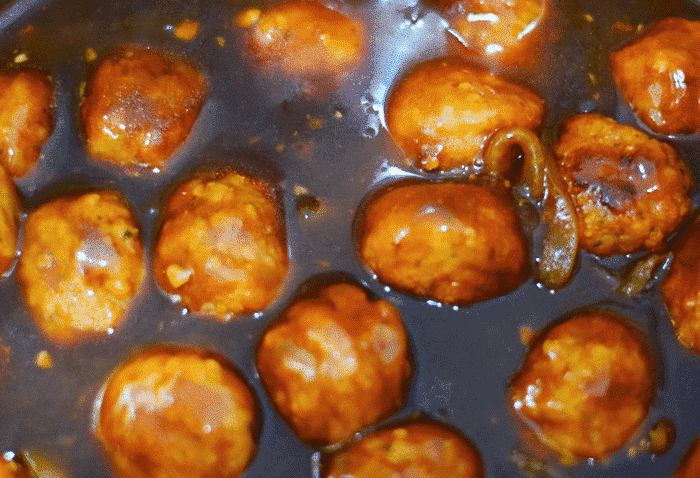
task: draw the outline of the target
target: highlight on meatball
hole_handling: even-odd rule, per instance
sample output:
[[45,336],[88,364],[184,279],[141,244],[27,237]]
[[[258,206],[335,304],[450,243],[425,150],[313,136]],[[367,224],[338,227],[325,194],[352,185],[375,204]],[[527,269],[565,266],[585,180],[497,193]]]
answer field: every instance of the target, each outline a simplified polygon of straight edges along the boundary
[[579,114],[565,122],[555,149],[561,175],[575,205],[579,226],[579,240],[582,248],[597,255],[606,256],[664,249],[667,239],[689,216],[692,210],[691,192],[693,187],[692,173],[677,150],[671,145],[657,140],[630,126],[619,124],[614,120],[597,114]]
[[441,183],[402,183],[388,188],[369,202],[359,218],[358,251],[363,264],[374,273],[380,281],[409,294],[445,303],[466,305],[504,295],[516,289],[530,276],[529,243],[522,230],[519,215],[507,190],[499,185],[445,182]]
[[143,256],[139,227],[132,212],[121,195],[112,191],[95,191],[76,196],[61,197],[44,204],[29,214],[25,223],[25,236],[17,274],[25,301],[41,331],[50,339],[62,343],[68,343],[86,337],[112,333],[122,322],[126,311],[140,287],[144,273]]
[[47,75],[35,70],[0,73],[0,161],[13,177],[22,177],[35,166],[41,154],[41,149],[53,132],[54,121],[51,109],[53,101],[53,87]]
[[107,382],[102,393],[95,402],[94,429],[117,475],[122,478],[147,478],[158,477],[181,478],[240,477],[256,455],[260,423],[259,405],[249,386],[230,362],[224,358],[211,352],[191,348],[155,347],[139,353],[117,368]]
[[544,100],[533,92],[473,66],[465,61],[454,58],[441,58],[420,63],[407,73],[391,90],[385,113],[387,127],[395,142],[418,167],[427,170],[447,170],[467,166],[479,166],[481,155],[490,135],[503,128],[537,129],[543,120],[545,112]]
[[466,438],[459,433],[437,422],[427,421],[414,421],[382,428],[330,455],[323,469],[323,478],[338,478],[351,477],[358,478],[397,477],[446,478],[481,478],[485,476],[483,461],[477,448]]
[[690,134],[700,132],[700,71],[696,68],[700,58],[700,22],[692,21],[681,18],[663,18],[655,22],[641,35],[612,54],[610,61],[613,76],[624,101],[629,104],[640,120],[653,132],[666,135]]
[[354,284],[339,283],[326,286],[315,295],[299,298],[265,331],[258,348],[256,358],[257,369],[267,394],[279,413],[302,441],[313,446],[325,446],[343,442],[362,429],[388,417],[400,409],[406,400],[407,385],[412,369],[407,335],[399,312],[389,302],[370,298],[365,290]]
[[222,171],[193,178],[180,185],[168,199],[154,252],[153,265],[155,278],[162,289],[190,311],[228,321],[235,317],[263,310],[273,301],[286,275],[288,267],[285,226],[281,209],[272,186],[266,182],[231,171]]
[[628,323],[626,319],[612,312],[600,311],[586,311],[577,313],[541,333],[532,344],[520,369],[510,382],[509,403],[517,419],[545,445],[558,455],[564,463],[591,458],[600,460],[622,448],[633,436],[647,416],[655,391],[655,368],[651,354],[641,333]]
[[17,254],[18,231],[19,227],[20,209],[20,202],[14,182],[4,167],[0,164],[0,275],[7,273],[14,265]]
[[105,58],[87,82],[80,113],[87,151],[93,157],[125,167],[150,168],[155,172],[163,168],[167,160],[186,140],[202,108],[207,90],[207,81],[203,74],[185,61],[160,51],[135,47],[124,47]]
[[341,73],[356,66],[364,53],[365,33],[362,25],[337,10],[329,8],[318,1],[310,0],[297,0],[289,2],[282,2],[263,11],[254,9],[244,11],[238,18],[238,24],[246,29],[246,37],[247,45],[255,61],[261,65],[278,69],[289,75],[299,75],[307,77],[324,76]]
[[697,438],[692,444],[686,454],[683,458],[678,468],[672,478],[695,478],[700,476],[700,438]]

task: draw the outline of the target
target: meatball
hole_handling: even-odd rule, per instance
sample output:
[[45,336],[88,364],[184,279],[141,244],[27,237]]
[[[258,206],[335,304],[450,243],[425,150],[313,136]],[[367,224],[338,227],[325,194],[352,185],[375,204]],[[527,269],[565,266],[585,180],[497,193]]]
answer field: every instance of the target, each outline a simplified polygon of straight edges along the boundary
[[483,478],[485,474],[481,455],[475,446],[464,437],[447,427],[436,422],[425,422],[417,421],[380,429],[330,456],[324,469],[323,477],[328,478],[340,478],[344,477],[365,478],[404,476],[427,478]]
[[436,4],[445,11],[448,22],[458,35],[460,40],[468,52],[498,65],[508,65],[527,63],[537,51],[537,42],[547,10],[544,0],[435,0]]
[[186,139],[202,107],[208,85],[203,74],[184,61],[154,50],[126,47],[117,51],[102,62],[87,83],[80,113],[87,150],[93,157],[127,167],[146,167],[160,170],[171,155]]
[[246,34],[247,45],[257,63],[279,69],[289,75],[300,75],[309,77],[330,75],[348,70],[358,63],[363,53],[364,39],[364,32],[361,25],[338,11],[331,9],[316,1],[303,0],[280,3],[263,12],[252,10],[245,11],[243,16],[250,19]]
[[673,146],[657,140],[630,126],[618,124],[615,120],[596,114],[578,114],[564,123],[559,141],[555,148],[560,171],[568,192],[571,196],[578,216],[580,244],[583,249],[601,256],[606,256],[661,249],[665,247],[666,240],[692,212],[690,194],[693,187],[691,172],[680,155]]
[[119,367],[109,379],[102,394],[95,403],[95,432],[101,442],[114,469],[120,478],[148,478],[155,477],[184,478],[232,478],[241,476],[256,454],[260,420],[259,406],[250,388],[228,361],[214,353],[193,349],[157,347],[138,354]]
[[112,333],[122,320],[125,311],[139,289],[144,273],[143,256],[139,228],[132,212],[121,195],[112,191],[96,191],[77,196],[59,198],[45,204],[29,214],[26,220],[24,243],[18,266],[18,279],[27,305],[43,333],[56,342],[71,342],[80,338],[101,333]]
[[226,321],[236,316],[263,310],[274,299],[287,271],[288,263],[284,225],[281,211],[271,186],[264,181],[228,171],[193,178],[180,186],[171,196],[166,204],[162,225],[155,248],[153,263],[155,278],[164,291],[171,294],[190,310]]
[[700,132],[700,73],[697,68],[700,57],[700,23],[680,18],[664,18],[655,22],[640,36],[611,55],[611,69],[624,101],[630,105],[639,118],[648,128],[657,133],[666,135],[687,134]]
[[672,478],[697,478],[700,474],[700,437],[694,441],[684,457],[683,458],[678,468]]
[[700,250],[700,215],[696,217],[673,246],[674,257],[670,267],[661,284],[661,294],[678,338],[683,345],[694,352],[700,355],[700,262],[697,257]]
[[0,165],[0,275],[7,273],[14,264],[17,254],[17,246],[19,222],[20,210],[20,204],[15,185],[10,176],[2,165]]
[[352,284],[338,283],[325,287],[314,296],[298,299],[264,333],[257,351],[256,361],[261,380],[277,410],[301,440],[314,446],[326,446],[344,441],[363,428],[386,418],[398,410],[405,402],[411,367],[407,335],[400,315],[396,309],[386,301],[370,299],[362,288]]
[[624,446],[645,419],[654,396],[655,372],[653,360],[642,334],[615,313],[601,311],[587,311],[578,313],[540,334],[532,344],[523,364],[510,383],[509,397],[510,405],[518,418],[537,435],[540,441],[559,454],[563,462],[591,458],[601,460]]
[[31,474],[25,465],[16,460],[8,461],[1,457],[0,458],[0,478],[31,478]]
[[371,201],[363,212],[359,226],[359,254],[362,261],[384,283],[414,295],[452,304],[469,304],[504,295],[520,286],[530,276],[529,245],[521,226],[518,213],[506,189],[496,185],[457,183],[409,183],[390,188]]
[[394,86],[387,101],[386,114],[387,127],[396,142],[416,165],[426,170],[449,170],[457,167],[479,165],[481,155],[490,135],[502,128],[513,128],[536,129],[542,121],[545,113],[544,100],[532,92],[472,66],[467,62],[453,58],[441,58],[427,61],[416,66]]
[[53,100],[53,86],[46,75],[34,70],[0,74],[0,156],[3,166],[7,168],[10,174],[15,177],[21,177],[34,167],[39,158],[42,147],[52,133],[54,123],[51,107]]

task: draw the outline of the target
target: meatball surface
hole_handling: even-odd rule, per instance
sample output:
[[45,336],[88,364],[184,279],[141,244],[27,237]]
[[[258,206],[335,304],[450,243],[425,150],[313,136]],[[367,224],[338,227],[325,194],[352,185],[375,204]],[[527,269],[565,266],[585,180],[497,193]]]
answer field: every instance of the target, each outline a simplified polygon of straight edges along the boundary
[[522,230],[518,213],[506,189],[501,186],[460,183],[410,183],[390,188],[369,203],[363,213],[360,224],[359,253],[362,262],[377,275],[379,280],[391,286],[414,295],[448,303],[469,304],[504,295],[520,286],[530,275],[529,244]]
[[8,461],[1,457],[0,458],[0,478],[31,478],[30,473],[26,466],[19,462],[15,460]]
[[10,270],[16,259],[20,211],[20,203],[14,183],[12,179],[4,167],[0,165],[0,275],[4,274]]
[[169,56],[163,52],[132,47],[124,47],[103,60],[86,85],[84,98],[81,109],[81,118],[87,151],[95,158],[115,163],[125,167],[144,167],[160,169],[171,155],[187,138],[203,105],[207,88],[205,76],[183,60]]
[[21,177],[34,167],[39,158],[42,147],[52,134],[54,123],[51,107],[53,102],[53,86],[46,75],[34,70],[0,74],[0,160],[12,176]]
[[428,422],[414,422],[380,429],[333,454],[324,468],[323,477],[328,478],[342,478],[346,477],[363,478],[392,477],[451,478],[481,478],[485,476],[481,455],[475,446],[465,438],[441,424]]
[[102,444],[116,473],[122,478],[148,478],[155,477],[184,478],[232,478],[241,476],[256,454],[260,419],[257,401],[249,387],[230,363],[216,354],[195,349],[157,347],[140,353],[120,366],[107,381],[102,398],[96,401],[95,432]]
[[25,223],[25,238],[18,268],[18,279],[27,305],[42,332],[52,340],[60,342],[71,342],[86,336],[112,332],[121,322],[122,316],[140,287],[144,273],[143,256],[139,228],[132,212],[120,194],[110,191],[96,191],[77,196],[58,198],[41,206],[29,214]]
[[181,303],[190,310],[224,320],[262,310],[274,299],[287,272],[288,261],[283,217],[272,187],[264,181],[229,171],[196,177],[183,183],[170,197],[166,205],[162,225],[155,248],[153,263],[155,278],[164,291],[178,296]]
[[600,460],[623,447],[645,419],[654,396],[655,372],[652,357],[641,333],[616,314],[602,311],[587,311],[578,313],[541,334],[532,344],[523,364],[510,383],[509,402],[516,416],[537,435],[540,441],[560,456],[563,461],[592,458]]
[[545,113],[544,100],[533,92],[477,68],[462,60],[454,58],[441,58],[420,63],[405,75],[393,88],[388,99],[385,113],[387,126],[394,140],[417,166],[426,170],[448,170],[463,166],[478,165],[480,156],[490,135],[502,128],[520,127],[527,129],[536,129],[542,121]]
[[257,351],[256,363],[265,390],[280,414],[301,440],[314,446],[324,446],[338,443],[350,438],[361,429],[388,417],[399,409],[406,399],[407,384],[411,371],[408,340],[401,316],[395,308],[386,301],[370,299],[361,287],[342,283],[328,286],[319,291],[316,296],[296,300],[264,334]]
[[596,114],[578,114],[564,123],[559,141],[555,148],[560,173],[572,198],[578,215],[580,244],[583,249],[603,257],[664,248],[668,237],[688,218],[692,209],[690,194],[693,187],[692,175],[684,160],[673,146],[657,140],[630,126],[618,124],[615,120]]
[[695,478],[700,476],[700,437],[694,441],[684,457],[683,458],[678,468],[672,478]]
[[692,21],[681,18],[663,18],[655,22],[641,35],[612,54],[610,62],[613,75],[623,98],[647,127],[656,133],[670,135],[695,133],[700,131],[700,72],[697,67],[700,57],[700,22]]

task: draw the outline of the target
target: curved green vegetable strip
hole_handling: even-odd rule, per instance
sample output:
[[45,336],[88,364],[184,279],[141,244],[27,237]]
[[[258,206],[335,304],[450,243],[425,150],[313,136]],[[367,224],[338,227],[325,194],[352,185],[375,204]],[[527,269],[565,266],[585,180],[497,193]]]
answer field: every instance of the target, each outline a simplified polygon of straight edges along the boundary
[[631,298],[640,292],[648,283],[652,279],[654,274],[659,267],[671,257],[671,252],[664,254],[652,253],[636,262],[629,270],[624,273],[620,280],[617,292]]

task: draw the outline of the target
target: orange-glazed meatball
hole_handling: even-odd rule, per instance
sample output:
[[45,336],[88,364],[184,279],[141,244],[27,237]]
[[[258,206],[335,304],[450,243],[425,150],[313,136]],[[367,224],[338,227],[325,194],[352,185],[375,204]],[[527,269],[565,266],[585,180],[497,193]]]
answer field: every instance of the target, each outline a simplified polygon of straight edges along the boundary
[[260,422],[259,406],[247,383],[227,360],[210,352],[193,349],[157,347],[138,354],[119,367],[108,380],[102,396],[95,402],[95,431],[105,450],[112,466],[120,478],[148,478],[157,477],[180,478],[233,478],[241,476],[256,454]]
[[380,429],[330,456],[323,474],[324,478],[347,478],[409,477],[432,478],[483,478],[485,474],[481,455],[475,446],[461,435],[438,423],[426,422],[411,422],[404,424]]
[[0,478],[31,478],[31,475],[27,467],[18,461],[14,460],[8,461],[1,457],[0,458]]
[[13,180],[2,165],[0,165],[0,275],[4,274],[11,268],[14,263],[16,258],[20,210],[20,204],[16,189]]
[[540,441],[560,456],[563,462],[592,458],[599,460],[620,449],[629,441],[645,419],[654,396],[655,372],[653,360],[641,333],[616,314],[602,311],[580,312],[544,332],[533,342],[522,366],[510,383],[509,397],[510,405],[518,418],[537,435]]
[[258,10],[246,10],[239,17],[239,25],[247,27],[246,37],[248,46],[256,62],[270,67],[277,68],[289,75],[313,76],[335,74],[348,70],[358,63],[363,53],[364,41],[364,29],[358,22],[316,1],[307,0],[280,3],[262,12]]
[[700,248],[700,216],[696,216],[690,225],[684,231],[672,248],[674,254],[672,263],[661,285],[661,293],[677,336],[683,345],[696,353],[700,355],[700,261],[698,255]]
[[502,128],[513,128],[536,129],[542,121],[545,113],[544,100],[533,92],[472,66],[466,62],[452,57],[427,61],[416,66],[394,86],[388,99],[385,113],[387,126],[394,140],[416,165],[426,170],[449,170],[457,167],[479,165],[481,155],[490,135]]
[[370,299],[362,288],[355,285],[339,283],[328,286],[319,291],[317,295],[296,300],[263,335],[257,352],[256,361],[260,377],[267,393],[277,410],[301,440],[314,446],[323,446],[339,443],[352,437],[356,432],[389,416],[398,410],[405,402],[411,367],[407,335],[400,315],[396,309],[386,301]]
[[560,139],[555,149],[560,171],[567,189],[572,198],[578,216],[580,245],[584,250],[603,256],[663,249],[667,239],[691,213],[692,207],[690,196],[693,185],[691,173],[684,160],[673,146],[657,140],[630,126],[618,124],[615,120],[596,114],[578,114],[563,124]]
[[379,280],[391,286],[414,295],[452,304],[469,304],[504,295],[520,286],[530,275],[529,244],[522,230],[518,213],[507,190],[501,186],[459,183],[409,183],[390,188],[368,204],[361,218],[358,244],[361,261],[377,275]]
[[125,312],[139,288],[144,274],[143,255],[139,227],[131,210],[119,194],[111,191],[96,191],[77,196],[59,198],[45,204],[29,214],[25,224],[25,237],[18,268],[18,278],[26,303],[43,333],[51,339],[60,342],[70,342],[86,336],[112,332],[121,322]]
[[541,28],[547,12],[547,2],[543,0],[435,0],[436,4],[444,10],[449,24],[455,30],[463,44],[469,52],[496,64],[503,65],[523,64],[529,61],[538,50],[537,46]]
[[678,468],[672,478],[697,478],[700,474],[700,437],[694,441],[686,454],[683,458]]
[[226,321],[237,315],[244,315],[262,310],[274,299],[287,271],[288,265],[285,230],[281,211],[272,187],[264,181],[229,171],[196,177],[182,184],[171,196],[166,205],[163,221],[155,249],[153,263],[155,278],[164,291],[172,295],[188,309]]
[[700,132],[700,72],[697,67],[700,57],[700,23],[680,18],[664,18],[651,25],[642,35],[612,54],[610,61],[613,75],[625,102],[629,104],[642,122],[654,132],[667,135],[686,134]]
[[81,118],[87,150],[95,158],[115,163],[125,167],[144,167],[160,169],[175,150],[186,140],[203,104],[207,88],[206,78],[203,74],[184,61],[155,50],[127,47],[118,50],[102,62],[87,83],[81,110]]
[[39,158],[42,146],[52,133],[54,123],[51,107],[53,100],[53,87],[46,75],[34,70],[28,70],[17,72],[0,74],[0,158],[2,163],[13,177],[22,177],[33,168]]

